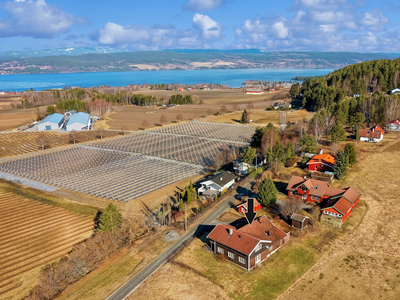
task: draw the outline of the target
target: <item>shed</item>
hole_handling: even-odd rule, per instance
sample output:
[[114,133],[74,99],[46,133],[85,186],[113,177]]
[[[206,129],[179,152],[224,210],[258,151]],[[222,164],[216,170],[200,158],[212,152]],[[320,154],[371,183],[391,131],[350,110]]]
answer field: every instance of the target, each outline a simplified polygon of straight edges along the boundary
[[38,131],[46,131],[59,129],[62,125],[64,117],[63,115],[56,113],[55,113],[45,117],[38,125]]
[[69,131],[79,131],[89,129],[91,128],[91,119],[89,118],[89,114],[81,112],[78,113],[74,114],[73,114],[69,120],[66,126],[66,130]]
[[309,218],[306,216],[295,213],[293,213],[291,217],[291,224],[292,226],[301,230],[302,230],[307,227],[307,226],[309,222]]

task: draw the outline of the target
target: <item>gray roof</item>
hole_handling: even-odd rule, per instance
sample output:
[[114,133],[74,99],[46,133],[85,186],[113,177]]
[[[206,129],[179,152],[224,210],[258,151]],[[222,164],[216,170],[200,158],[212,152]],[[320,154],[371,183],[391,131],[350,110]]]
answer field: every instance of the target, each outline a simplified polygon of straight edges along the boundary
[[309,217],[302,215],[295,213],[293,213],[291,217],[292,220],[295,220],[301,222],[305,222],[303,221]]
[[218,173],[207,179],[214,182],[220,186],[222,187],[231,181],[235,179],[235,176],[228,172],[222,172]]

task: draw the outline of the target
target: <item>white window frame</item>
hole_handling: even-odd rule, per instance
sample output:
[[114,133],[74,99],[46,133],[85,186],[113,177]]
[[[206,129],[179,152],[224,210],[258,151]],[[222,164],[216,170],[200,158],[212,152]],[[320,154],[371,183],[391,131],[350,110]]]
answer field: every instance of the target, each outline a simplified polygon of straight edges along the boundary
[[246,260],[242,257],[239,256],[238,261],[243,264],[247,263],[246,262]]
[[224,249],[218,246],[217,249],[218,253],[224,254]]
[[261,262],[261,254],[258,254],[255,258],[255,262],[256,264],[260,262]]
[[262,249],[262,245],[260,242],[256,247],[254,251],[255,252],[260,251],[258,250]]
[[273,247],[272,245],[270,246],[269,247],[269,251],[272,251]]
[[228,251],[228,257],[232,259],[234,259],[235,255],[233,252]]

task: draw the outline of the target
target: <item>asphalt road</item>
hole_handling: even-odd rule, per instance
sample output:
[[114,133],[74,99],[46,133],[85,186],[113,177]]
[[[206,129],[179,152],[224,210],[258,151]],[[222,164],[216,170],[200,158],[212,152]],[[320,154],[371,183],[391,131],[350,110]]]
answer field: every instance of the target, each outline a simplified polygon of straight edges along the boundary
[[[124,299],[134,292],[145,280],[155,272],[178,250],[191,238],[192,238],[196,231],[199,226],[194,226],[165,251],[161,254],[148,265],[140,271],[133,277],[110,296],[106,300],[120,300]],[[232,206],[235,201],[234,195],[233,197],[228,198],[222,202],[204,217],[199,223],[203,225],[215,225],[217,217],[227,210]],[[246,188],[250,188],[250,182],[244,187]]]

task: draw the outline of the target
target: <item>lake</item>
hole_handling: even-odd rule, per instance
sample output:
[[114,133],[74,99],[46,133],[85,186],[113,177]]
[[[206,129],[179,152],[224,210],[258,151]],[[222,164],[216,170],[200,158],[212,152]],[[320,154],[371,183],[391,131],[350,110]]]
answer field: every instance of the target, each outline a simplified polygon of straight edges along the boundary
[[232,69],[230,70],[188,70],[148,71],[114,72],[82,73],[42,74],[8,75],[0,75],[0,90],[17,91],[24,91],[31,88],[38,90],[58,88],[62,88],[67,85],[69,86],[92,87],[101,85],[118,86],[126,86],[130,84],[138,84],[173,83],[192,84],[209,83],[229,85],[231,87],[241,87],[243,82],[247,80],[274,81],[290,81],[292,77],[301,76],[311,76],[326,75],[334,69]]

